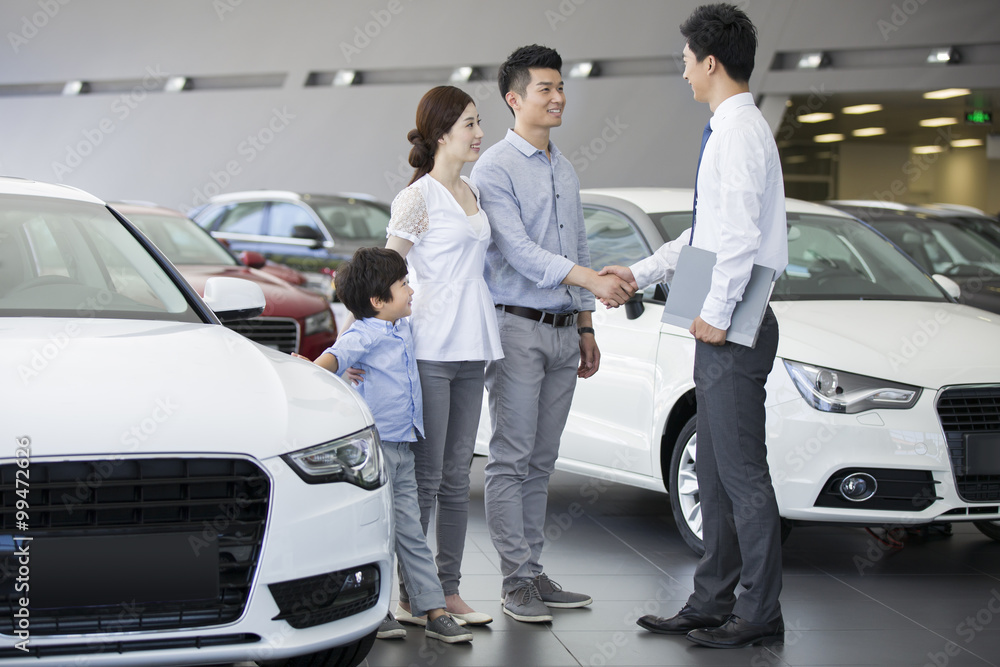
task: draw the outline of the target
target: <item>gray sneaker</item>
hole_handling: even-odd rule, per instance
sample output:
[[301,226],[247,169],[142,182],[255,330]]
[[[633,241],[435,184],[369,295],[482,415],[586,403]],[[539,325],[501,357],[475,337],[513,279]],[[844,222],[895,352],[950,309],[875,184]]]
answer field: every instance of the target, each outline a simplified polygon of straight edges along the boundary
[[503,612],[516,620],[524,622],[552,622],[552,617],[541,598],[537,589],[532,581],[526,580],[524,584],[513,590],[503,594]]
[[400,638],[405,638],[407,633],[404,627],[389,613],[382,622],[377,631],[376,637],[379,639]]
[[425,629],[425,636],[449,643],[471,642],[474,639],[472,633],[458,625],[455,620],[449,615],[445,614],[427,622]]
[[542,573],[534,578],[532,582],[537,589],[541,599],[547,607],[558,608],[577,608],[589,605],[593,602],[591,597],[583,594],[566,591],[558,584],[549,578],[546,574]]

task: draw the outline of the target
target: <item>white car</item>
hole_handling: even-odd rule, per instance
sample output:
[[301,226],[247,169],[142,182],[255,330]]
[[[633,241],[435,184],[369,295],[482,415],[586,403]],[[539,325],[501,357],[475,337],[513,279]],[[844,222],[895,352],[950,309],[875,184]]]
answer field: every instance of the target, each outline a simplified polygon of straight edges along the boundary
[[209,278],[203,301],[151,243],[98,199],[73,188],[0,177],[0,467],[3,503],[0,535],[0,659],[6,664],[185,665],[252,661],[276,665],[357,666],[369,651],[390,598],[392,503],[371,414],[355,392],[327,371],[255,343],[220,324],[220,320],[255,316],[265,305],[259,286],[236,278]]
[[[780,343],[766,389],[768,457],[779,509],[786,530],[797,522],[832,522],[862,525],[911,526],[969,520],[992,539],[1000,539],[1000,333],[1000,316],[954,303],[957,286],[947,278],[928,276],[881,235],[848,215],[828,207],[788,199],[789,265],[775,286],[771,304],[779,323]],[[669,493],[673,515],[683,538],[696,553],[703,551],[696,465],[696,406],[693,376],[694,341],[686,329],[660,323],[668,286],[650,286],[618,310],[599,307],[594,318],[602,360],[596,376],[578,382],[557,465],[558,469]],[[690,227],[693,192],[689,189],[621,189],[585,190],[582,196],[593,267],[630,265]],[[486,454],[491,423],[485,407],[477,450]]]

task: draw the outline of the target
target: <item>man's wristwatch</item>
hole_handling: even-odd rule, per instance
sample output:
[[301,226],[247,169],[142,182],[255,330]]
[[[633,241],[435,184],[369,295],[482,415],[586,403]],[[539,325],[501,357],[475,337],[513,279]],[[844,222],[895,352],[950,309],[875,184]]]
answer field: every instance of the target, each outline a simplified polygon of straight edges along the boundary
[[595,331],[593,327],[578,327],[577,331],[579,335],[585,334],[589,334],[594,335]]

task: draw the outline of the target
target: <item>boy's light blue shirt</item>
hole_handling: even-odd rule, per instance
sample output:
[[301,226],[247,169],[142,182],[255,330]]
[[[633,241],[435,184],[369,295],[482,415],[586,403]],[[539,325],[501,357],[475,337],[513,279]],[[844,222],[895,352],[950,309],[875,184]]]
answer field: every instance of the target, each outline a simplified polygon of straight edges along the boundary
[[409,318],[401,318],[394,323],[376,318],[366,318],[356,321],[348,330],[341,334],[336,343],[324,352],[336,355],[340,377],[348,368],[355,367],[365,371],[364,380],[356,388],[367,403],[373,415],[380,438],[385,441],[412,442],[417,440],[417,435],[423,436],[423,405],[421,388],[415,356]]

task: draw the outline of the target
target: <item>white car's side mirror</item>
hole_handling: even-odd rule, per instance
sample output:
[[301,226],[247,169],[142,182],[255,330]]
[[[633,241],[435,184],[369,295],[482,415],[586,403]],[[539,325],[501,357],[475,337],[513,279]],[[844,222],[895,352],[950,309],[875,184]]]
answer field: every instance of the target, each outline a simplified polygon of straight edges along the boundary
[[934,281],[956,300],[960,298],[961,292],[961,288],[955,281],[948,277],[941,274],[934,274],[933,277]]
[[206,281],[203,298],[206,303],[223,322],[252,318],[262,313],[266,304],[264,295],[260,286],[256,283],[238,278],[222,277],[213,277]]

